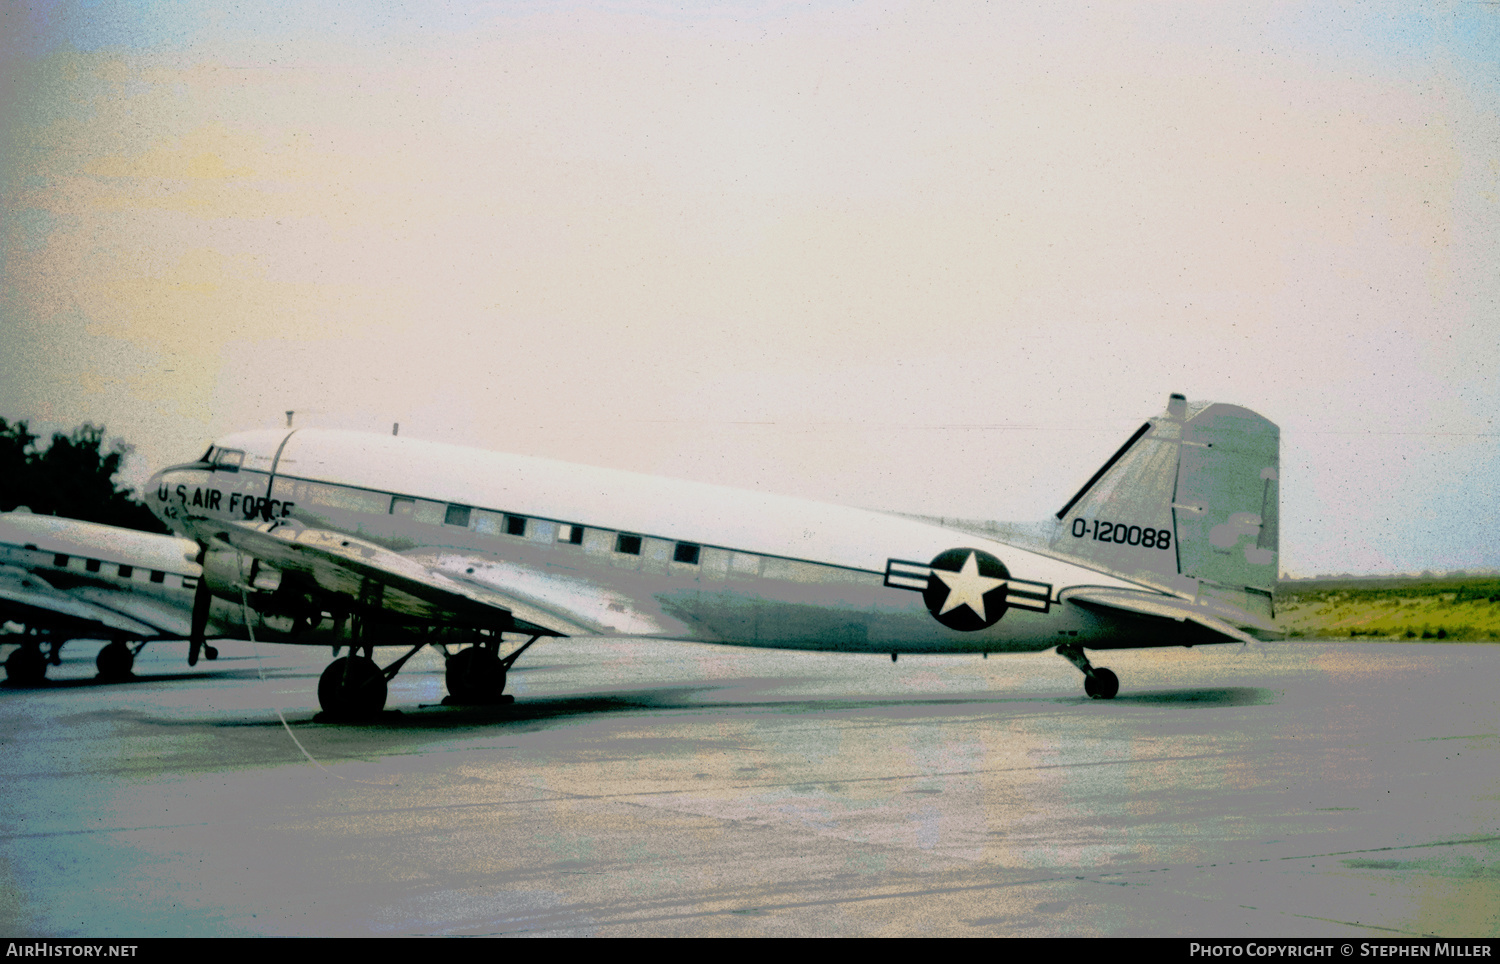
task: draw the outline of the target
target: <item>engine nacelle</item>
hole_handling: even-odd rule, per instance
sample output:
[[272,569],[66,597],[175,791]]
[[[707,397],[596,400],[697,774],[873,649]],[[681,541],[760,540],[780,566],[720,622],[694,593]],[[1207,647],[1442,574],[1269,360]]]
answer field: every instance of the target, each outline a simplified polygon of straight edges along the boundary
[[[295,573],[287,574],[253,557],[232,550],[214,549],[207,553],[202,565],[203,579],[211,592],[236,604],[244,602],[259,615],[261,630],[296,637],[329,621],[336,627],[343,624],[344,613],[324,611],[325,600],[308,579]],[[287,625],[276,624],[277,619],[290,620]]]
[[242,590],[257,593],[274,593],[281,587],[282,574],[279,570],[264,564],[258,559],[233,550],[212,549],[207,552],[202,563],[202,577],[214,594],[237,600]]

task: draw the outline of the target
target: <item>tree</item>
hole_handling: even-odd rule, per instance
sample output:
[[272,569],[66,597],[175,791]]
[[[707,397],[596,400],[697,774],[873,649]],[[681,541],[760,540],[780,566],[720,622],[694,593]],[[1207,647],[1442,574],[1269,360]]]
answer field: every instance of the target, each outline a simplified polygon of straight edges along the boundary
[[49,514],[152,532],[168,531],[131,491],[117,486],[114,479],[131,447],[118,440],[105,449],[105,427],[84,423],[70,434],[54,433],[49,448],[40,451],[26,421],[10,424],[0,417],[0,512],[27,505],[34,513]]
[[0,511],[8,511],[16,506],[29,503],[31,478],[29,463],[35,452],[33,447],[37,437],[29,432],[27,423],[19,422],[13,425],[0,418]]

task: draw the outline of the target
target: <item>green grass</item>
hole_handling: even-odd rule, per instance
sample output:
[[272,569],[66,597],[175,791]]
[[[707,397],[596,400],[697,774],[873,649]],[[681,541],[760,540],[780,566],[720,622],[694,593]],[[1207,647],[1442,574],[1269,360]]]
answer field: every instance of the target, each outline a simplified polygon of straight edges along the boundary
[[1370,638],[1391,640],[1500,641],[1500,576],[1401,578],[1326,578],[1280,582],[1276,600],[1277,621],[1291,637]]

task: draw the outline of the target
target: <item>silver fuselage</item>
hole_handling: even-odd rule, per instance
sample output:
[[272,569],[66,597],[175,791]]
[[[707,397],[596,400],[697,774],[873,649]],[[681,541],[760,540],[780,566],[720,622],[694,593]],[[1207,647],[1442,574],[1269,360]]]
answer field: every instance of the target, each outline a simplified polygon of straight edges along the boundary
[[[147,501],[178,533],[208,545],[230,521],[281,520],[343,533],[386,547],[460,582],[526,591],[532,599],[552,599],[599,635],[642,636],[792,649],[887,653],[1039,651],[1066,642],[1098,648],[1172,644],[1160,631],[1100,618],[1065,601],[1068,590],[1079,587],[1140,588],[1137,584],[1035,551],[901,516],[624,472],[381,436],[302,430],[239,433],[214,444],[212,460],[170,467],[152,477]],[[977,631],[956,631],[937,621],[920,592],[891,582],[893,561],[925,563],[954,548],[981,550],[998,558],[1016,580],[1046,588],[1040,605],[1007,608],[1002,618]],[[578,600],[597,601],[591,610],[580,611]]]

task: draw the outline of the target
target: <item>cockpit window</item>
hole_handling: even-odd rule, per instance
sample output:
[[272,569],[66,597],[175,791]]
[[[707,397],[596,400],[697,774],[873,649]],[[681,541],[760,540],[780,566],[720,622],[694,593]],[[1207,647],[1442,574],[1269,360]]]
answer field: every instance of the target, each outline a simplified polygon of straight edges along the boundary
[[245,453],[241,450],[220,450],[214,461],[214,469],[217,471],[238,472],[241,466]]
[[203,455],[198,461],[202,463],[212,464],[216,451],[216,446],[211,444]]

